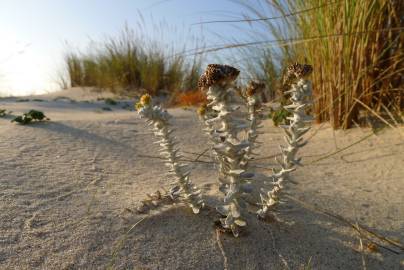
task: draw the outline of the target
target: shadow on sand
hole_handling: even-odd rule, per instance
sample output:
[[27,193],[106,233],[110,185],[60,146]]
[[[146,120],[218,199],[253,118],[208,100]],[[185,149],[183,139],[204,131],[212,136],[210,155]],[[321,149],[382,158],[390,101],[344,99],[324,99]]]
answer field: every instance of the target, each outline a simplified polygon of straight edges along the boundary
[[[267,223],[257,220],[252,214],[248,219],[248,228],[246,233],[238,238],[221,233],[219,237],[227,262],[227,269],[306,269],[310,261],[311,269],[362,269],[362,254],[352,247],[359,247],[359,241],[356,234],[350,228],[334,222],[330,219],[312,211],[295,206],[299,209],[293,213],[293,224],[279,223]],[[211,213],[203,212],[199,215],[194,215],[184,206],[170,208],[166,210],[150,214],[127,235],[122,236],[122,246],[117,246],[109,264],[114,269],[224,269],[224,258],[219,247],[218,236],[213,224],[214,220]],[[397,255],[380,250],[374,253],[367,253],[365,260],[368,269],[399,269],[403,254]],[[292,220],[291,216],[285,215],[286,220]],[[139,221],[139,216],[133,218]]]

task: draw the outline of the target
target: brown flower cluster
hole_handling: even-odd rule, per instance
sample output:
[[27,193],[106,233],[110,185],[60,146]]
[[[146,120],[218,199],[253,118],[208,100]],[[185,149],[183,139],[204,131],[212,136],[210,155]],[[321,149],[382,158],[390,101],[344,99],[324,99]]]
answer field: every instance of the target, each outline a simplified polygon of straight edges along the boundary
[[260,82],[252,81],[250,81],[247,86],[246,91],[245,93],[247,97],[250,97],[260,93],[261,92],[262,92],[265,87],[265,84]]
[[207,103],[203,103],[197,110],[198,115],[200,116],[204,116],[206,113],[207,107]]
[[311,65],[305,64],[300,64],[296,62],[297,63],[291,64],[293,65],[288,66],[287,70],[286,75],[289,79],[291,79],[298,78],[296,79],[303,78],[309,76],[312,72],[313,71],[313,67]]
[[145,94],[141,96],[140,101],[135,104],[135,109],[138,110],[139,110],[145,106],[147,106],[151,104],[151,100],[152,100],[151,96],[149,94]]
[[202,74],[198,82],[198,87],[203,90],[205,90],[211,86],[216,85],[225,85],[235,80],[239,74],[240,72],[239,70],[235,68],[228,65],[214,64],[209,64],[206,69],[204,73],[205,74]]

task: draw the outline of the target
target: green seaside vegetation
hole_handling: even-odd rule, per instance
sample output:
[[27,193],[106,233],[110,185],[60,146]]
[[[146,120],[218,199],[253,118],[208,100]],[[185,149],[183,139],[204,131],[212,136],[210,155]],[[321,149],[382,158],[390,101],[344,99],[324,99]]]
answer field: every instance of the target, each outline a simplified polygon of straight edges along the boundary
[[[76,51],[70,48],[64,56],[65,67],[67,76],[60,76],[59,83],[63,88],[74,87],[94,87],[103,90],[108,90],[116,93],[135,94],[146,92],[152,95],[171,94],[178,91],[193,90],[197,89],[197,82],[201,73],[202,55],[195,56],[190,59],[185,57],[180,51],[186,48],[178,49],[174,44],[166,46],[162,40],[155,40],[149,39],[126,26],[118,37],[108,37],[101,42],[92,42],[89,50],[85,52]],[[196,45],[201,43],[195,38]]]
[[[312,75],[314,100],[313,112],[318,122],[330,121],[334,128],[349,128],[363,121],[363,116],[375,118],[391,126],[403,122],[404,96],[403,84],[404,58],[404,21],[404,1],[374,0],[341,0],[326,2],[318,0],[276,0],[271,2],[261,1],[256,5],[242,1],[237,1],[246,8],[245,20],[225,21],[220,23],[251,23],[249,36],[258,41],[245,43],[234,41],[222,48],[206,48],[200,40],[194,42],[196,50],[175,47],[173,42],[165,44],[163,39],[147,39],[144,34],[138,35],[126,27],[118,37],[110,37],[92,47],[90,51],[84,53],[71,50],[64,56],[68,78],[61,81],[64,86],[80,86],[92,86],[117,92],[139,93],[147,92],[152,95],[167,93],[175,97],[180,92],[197,89],[197,83],[207,53],[211,51],[217,52],[222,49],[237,48],[239,52],[234,54],[234,63],[226,58],[226,63],[242,68],[249,77],[265,82],[271,99],[284,101],[282,78],[285,67],[294,62],[308,63],[313,65],[314,71]],[[179,41],[175,44],[187,44]],[[140,33],[144,33],[140,26]]]
[[[305,62],[313,65],[314,71],[311,77],[314,88],[314,112],[318,122],[330,121],[334,128],[348,128],[356,125],[364,114],[393,125],[403,121],[402,112],[404,108],[404,34],[404,1],[388,0],[341,0],[337,1],[303,0],[276,0],[269,2],[261,0],[259,5],[251,5],[243,1],[238,1],[247,11],[246,18],[232,23],[250,23],[258,32],[252,33],[259,42],[245,46],[241,43],[238,48],[248,60],[243,62],[253,75],[268,83],[271,88],[282,91],[281,81],[284,68],[292,62]],[[270,37],[268,41],[260,42],[266,37]]]

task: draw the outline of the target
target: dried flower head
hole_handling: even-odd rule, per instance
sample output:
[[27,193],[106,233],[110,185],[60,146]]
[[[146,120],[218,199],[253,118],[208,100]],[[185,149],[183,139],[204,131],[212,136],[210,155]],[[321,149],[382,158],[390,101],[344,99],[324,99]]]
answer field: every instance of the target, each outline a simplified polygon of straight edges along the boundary
[[209,87],[205,86],[207,85],[206,75],[204,74],[202,74],[199,79],[198,82],[198,88],[201,90],[207,90],[205,89]]
[[142,106],[141,102],[137,102],[137,104],[136,102],[134,106],[137,111],[138,111],[143,108],[143,104]]
[[287,70],[286,75],[289,79],[291,79],[298,78],[296,79],[303,78],[309,76],[312,72],[313,71],[313,67],[311,65],[305,64],[300,64],[296,62],[295,63],[289,66],[288,66]]
[[152,99],[150,95],[149,94],[146,94],[142,95],[140,99],[140,103],[144,106],[146,106],[150,104]]
[[207,107],[207,103],[203,103],[198,109],[197,112],[199,116],[204,116],[206,113]]
[[263,83],[258,82],[254,81],[250,81],[247,86],[246,93],[247,96],[250,97],[261,92],[262,92],[265,87],[265,84]]
[[239,74],[240,71],[237,69],[228,65],[213,64],[209,64],[206,69],[204,73],[205,74],[202,74],[198,82],[198,87],[203,90],[207,89],[211,86],[218,84],[221,85],[225,85],[235,80]]

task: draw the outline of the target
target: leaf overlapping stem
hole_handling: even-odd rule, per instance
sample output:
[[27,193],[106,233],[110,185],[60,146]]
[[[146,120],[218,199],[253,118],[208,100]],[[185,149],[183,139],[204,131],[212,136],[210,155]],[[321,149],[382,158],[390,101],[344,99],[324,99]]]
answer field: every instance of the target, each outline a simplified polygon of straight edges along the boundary
[[306,127],[306,123],[312,122],[312,117],[306,114],[306,108],[311,104],[310,100],[312,92],[311,82],[301,76],[297,82],[292,84],[290,90],[284,93],[291,94],[290,98],[291,104],[284,107],[287,110],[292,113],[292,116],[287,118],[289,120],[289,124],[279,126],[284,129],[286,146],[280,146],[282,156],[281,160],[275,158],[281,169],[272,173],[272,189],[268,191],[262,189],[261,198],[261,208],[256,212],[261,218],[265,218],[269,212],[273,212],[278,205],[282,202],[280,196],[285,187],[288,182],[289,174],[297,168],[295,167],[301,165],[301,159],[296,157],[298,150],[304,146],[308,142],[303,139],[304,134],[309,131],[310,127]]
[[217,207],[217,211],[224,217],[220,219],[222,227],[232,231],[233,235],[237,237],[243,227],[247,225],[244,216],[246,205],[242,199],[242,195],[251,191],[249,180],[245,177],[246,173],[243,167],[243,162],[244,154],[250,143],[246,140],[240,140],[237,135],[248,127],[248,123],[240,117],[236,116],[235,111],[238,110],[238,106],[232,104],[231,100],[232,98],[231,88],[227,85],[216,84],[209,87],[207,94],[208,101],[211,102],[206,106],[216,113],[212,118],[206,117],[205,122],[214,145],[213,150],[219,165],[219,180],[221,183],[220,189],[224,194],[224,204]]
[[146,118],[148,123],[152,127],[154,134],[158,139],[157,143],[161,146],[160,155],[166,160],[165,164],[169,171],[169,175],[175,179],[173,187],[169,191],[170,196],[174,199],[181,197],[189,206],[195,214],[199,213],[201,208],[204,206],[204,202],[202,198],[201,191],[197,186],[193,184],[189,178],[190,172],[188,166],[180,162],[181,156],[179,153],[179,149],[176,147],[177,143],[172,133],[174,131],[170,126],[169,120],[171,117],[168,113],[159,106],[152,106],[150,99],[149,101],[138,104],[138,111],[141,117]]

